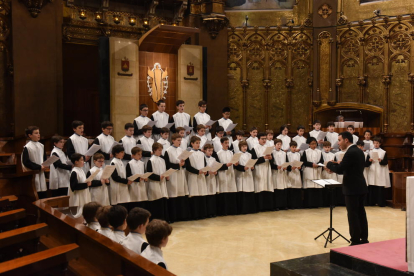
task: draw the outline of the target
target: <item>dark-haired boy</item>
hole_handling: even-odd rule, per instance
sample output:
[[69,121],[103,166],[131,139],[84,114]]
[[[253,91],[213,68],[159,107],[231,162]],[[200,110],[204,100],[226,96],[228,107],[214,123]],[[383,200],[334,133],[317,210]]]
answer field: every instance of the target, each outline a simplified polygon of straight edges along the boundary
[[215,138],[212,140],[214,148],[214,152],[217,154],[222,148],[221,142],[221,138],[225,137],[224,136],[224,128],[222,126],[218,126],[216,129]]
[[113,231],[110,227],[108,215],[112,207],[112,206],[108,205],[110,206],[104,206],[99,208],[96,214],[96,217],[100,225],[100,229],[98,229],[98,233],[99,233],[105,236],[114,241],[115,241],[115,236]]
[[84,205],[82,213],[82,215],[85,220],[87,224],[87,227],[95,231],[98,231],[100,227],[99,223],[96,217],[97,212],[100,207],[103,207],[98,203],[93,201]]
[[[227,129],[230,124],[233,124],[233,122],[230,118],[231,111],[229,107],[224,107],[222,111],[223,118],[222,116],[222,118],[218,120],[218,125],[223,127],[225,132],[226,128]],[[232,135],[234,134],[235,130],[233,129],[234,130],[230,131],[224,133],[224,137],[230,138],[229,139],[229,144],[232,145],[233,141]]]
[[236,132],[236,139],[237,140],[233,141],[232,146],[235,154],[236,153],[240,152],[239,144],[242,140],[243,142],[244,132],[243,130],[239,130],[237,131]]
[[115,165],[115,169],[112,174],[110,178],[110,197],[111,205],[116,205],[120,203],[126,203],[130,202],[130,197],[129,190],[128,186],[133,182],[127,179],[126,172],[126,168],[122,160],[124,156],[124,149],[122,145],[115,145],[112,149],[112,154],[114,158],[113,158],[110,165]]
[[297,135],[291,139],[293,140],[291,141],[295,141],[297,143],[296,152],[300,152],[301,156],[303,153],[303,151],[300,151],[300,147],[302,143],[305,143],[306,145],[306,138],[303,136],[304,134],[305,129],[304,126],[300,125],[297,128]]
[[246,141],[248,144],[248,148],[249,152],[252,151],[252,150],[259,142],[257,135],[258,133],[258,129],[256,127],[252,127],[250,130],[250,136]]
[[22,166],[24,171],[26,170],[39,171],[35,176],[35,185],[37,193],[39,198],[45,198],[47,189],[45,176],[44,173],[45,167],[42,166],[42,163],[47,159],[45,151],[43,144],[39,142],[40,138],[40,132],[38,126],[29,126],[25,131],[26,135],[30,140],[24,147],[22,155]]
[[160,138],[160,132],[161,128],[165,127],[170,121],[170,119],[169,114],[165,112],[166,106],[165,100],[161,100],[157,102],[157,108],[158,110],[152,114],[151,119],[151,120],[156,121],[156,122],[153,128],[153,137],[154,141],[158,141]]
[[[147,209],[148,201],[146,182],[149,179],[144,179],[140,177],[136,180],[129,186],[130,200],[131,200],[130,207],[139,207]],[[127,163],[126,168],[126,176],[128,177],[132,176],[136,174],[145,174],[145,165],[142,160],[142,149],[138,147],[134,147],[131,151],[132,155],[132,160]]]
[[138,140],[137,145],[142,145],[142,150],[143,150],[142,154],[143,158],[142,159],[146,168],[148,160],[151,158],[152,152],[152,145],[154,144],[154,140],[151,138],[152,134],[153,128],[147,125],[145,125],[142,129],[143,136]]
[[[172,128],[172,132],[175,133],[176,133],[176,128],[179,127],[183,127],[187,126],[191,127],[191,116],[187,113],[184,112],[185,104],[186,103],[182,100],[178,100],[176,103],[177,113],[175,113],[172,117],[174,124]],[[190,133],[190,131],[189,131],[187,132],[186,133],[186,138]]]
[[82,215],[82,209],[85,204],[91,202],[91,198],[90,193],[88,188],[91,186],[91,182],[86,182],[86,175],[83,170],[84,162],[84,156],[78,153],[74,153],[71,157],[71,161],[74,166],[71,172],[70,178],[69,201],[69,207],[78,207],[78,211],[74,216],[76,219]]
[[[84,123],[81,121],[76,120],[72,122],[72,128],[74,132],[75,133],[71,136],[70,136],[66,143],[67,155],[70,160],[72,158],[71,157],[74,153],[78,153],[82,155],[83,155],[87,152],[89,147],[89,143],[87,138],[83,137],[84,133]],[[89,171],[90,167],[88,162],[91,156],[84,156],[85,160],[83,169],[85,173],[85,174]]]
[[133,136],[134,131],[134,127],[132,123],[126,123],[124,127],[125,131],[125,136],[118,142],[121,143],[123,145],[125,152],[123,160],[125,166],[131,159],[131,149],[136,146],[137,142],[137,141]]
[[162,127],[160,132],[161,138],[156,142],[163,146],[162,156],[164,156],[165,152],[171,145],[172,144],[168,141],[170,134],[170,130],[168,128],[164,127]]
[[130,231],[130,232],[126,238],[120,242],[120,244],[135,252],[140,255],[147,248],[148,244],[143,238],[144,233],[145,235],[147,225],[149,224],[149,220],[151,216],[151,213],[145,209],[137,207],[134,207],[129,213],[127,217],[127,225]]
[[[326,135],[325,140],[330,142],[332,147],[333,146],[337,143],[338,143],[338,134],[339,133],[335,132],[335,123],[331,121],[327,123],[328,131]],[[334,149],[335,153],[337,150],[338,149]]]
[[51,138],[51,140],[54,145],[51,155],[58,157],[60,158],[50,166],[49,183],[49,188],[52,192],[52,197],[60,196],[64,196],[68,195],[69,180],[70,176],[70,171],[72,170],[72,166],[68,164],[68,160],[65,153],[62,150],[65,142],[62,136],[56,135]]
[[139,107],[140,112],[140,116],[134,119],[133,125],[134,127],[134,136],[136,140],[137,140],[143,136],[142,129],[143,126],[147,125],[150,120],[152,119],[148,118],[148,113],[149,109],[147,104],[141,104]]
[[126,238],[125,231],[127,224],[126,219],[128,215],[127,209],[123,206],[119,205],[114,205],[109,211],[108,216],[109,224],[113,227],[114,231],[115,240],[113,241],[120,243]]
[[110,151],[115,141],[111,134],[113,130],[113,123],[108,121],[105,121],[101,123],[101,125],[102,133],[96,138],[95,139],[93,143],[101,146],[100,150],[98,152],[103,154],[105,158],[105,165],[109,165],[111,161],[109,160],[113,157]]
[[[211,119],[210,115],[206,113],[207,103],[208,102],[201,100],[203,101],[199,101],[198,104],[199,112],[193,116],[193,130],[196,130],[198,125],[202,124],[203,125],[204,125],[211,120]],[[207,140],[211,140],[212,138],[210,131],[210,130],[212,126],[206,126],[206,133],[205,133]],[[196,134],[196,131],[194,131],[194,134]]]
[[353,137],[353,144],[355,145],[359,139],[359,137],[355,135],[354,136],[355,129],[353,125],[348,125],[347,127],[347,131],[351,133]]
[[160,266],[167,270],[166,262],[163,257],[163,254],[161,248],[166,246],[168,242],[168,238],[172,232],[172,228],[166,221],[155,219],[149,223],[146,229],[146,237],[148,241],[149,245],[142,253],[141,256]]

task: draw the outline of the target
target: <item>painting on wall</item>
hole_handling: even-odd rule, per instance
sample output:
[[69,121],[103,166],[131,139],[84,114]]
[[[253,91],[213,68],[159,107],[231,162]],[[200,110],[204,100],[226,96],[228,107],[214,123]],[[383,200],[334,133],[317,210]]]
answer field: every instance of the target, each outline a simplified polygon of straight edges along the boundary
[[295,4],[296,0],[226,0],[225,2],[226,6],[226,10],[263,10],[276,9],[274,10],[281,9],[292,9],[294,4]]

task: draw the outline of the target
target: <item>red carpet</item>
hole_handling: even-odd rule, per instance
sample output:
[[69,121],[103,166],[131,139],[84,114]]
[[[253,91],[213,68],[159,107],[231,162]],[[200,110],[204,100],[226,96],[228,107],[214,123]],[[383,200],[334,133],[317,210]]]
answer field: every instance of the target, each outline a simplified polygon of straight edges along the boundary
[[406,261],[406,241],[405,237],[400,239],[397,239],[373,243],[354,246],[344,247],[343,248],[331,249],[333,251],[354,257],[360,259],[383,266],[387,267],[404,272],[408,271],[408,265]]

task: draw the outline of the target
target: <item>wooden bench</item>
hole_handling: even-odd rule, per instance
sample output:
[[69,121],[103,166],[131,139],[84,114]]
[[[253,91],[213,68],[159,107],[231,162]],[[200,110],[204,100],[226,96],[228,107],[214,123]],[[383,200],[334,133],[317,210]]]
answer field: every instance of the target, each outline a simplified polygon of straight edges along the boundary
[[[151,262],[119,244],[91,229],[69,216],[50,206],[49,201],[53,205],[62,207],[68,200],[68,196],[64,196],[51,199],[44,199],[34,202],[40,213],[40,221],[45,222],[49,227],[49,235],[41,237],[40,241],[45,247],[49,248],[76,242],[79,246],[80,255],[78,259],[70,261],[68,269],[72,273],[76,275],[151,275],[168,276],[175,275],[170,272]],[[62,200],[62,204],[57,202],[58,199]]]
[[37,274],[42,275],[46,274],[49,275],[65,275],[64,271],[69,261],[79,256],[79,246],[75,244],[67,244],[23,257],[6,262],[0,263],[0,274],[6,276],[13,276],[18,275],[20,276]]

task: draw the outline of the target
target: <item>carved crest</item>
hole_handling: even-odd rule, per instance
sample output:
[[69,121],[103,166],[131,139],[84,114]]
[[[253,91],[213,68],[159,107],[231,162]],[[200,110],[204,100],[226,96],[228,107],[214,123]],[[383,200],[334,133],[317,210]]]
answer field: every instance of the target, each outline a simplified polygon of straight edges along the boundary
[[147,81],[148,91],[154,102],[157,102],[162,99],[165,99],[164,94],[167,94],[168,84],[168,72],[166,67],[165,71],[164,71],[159,63],[155,63],[153,69],[148,68],[148,72]]
[[324,4],[318,9],[318,13],[321,17],[325,19],[329,17],[332,12],[332,7],[329,5],[325,3],[326,4]]

